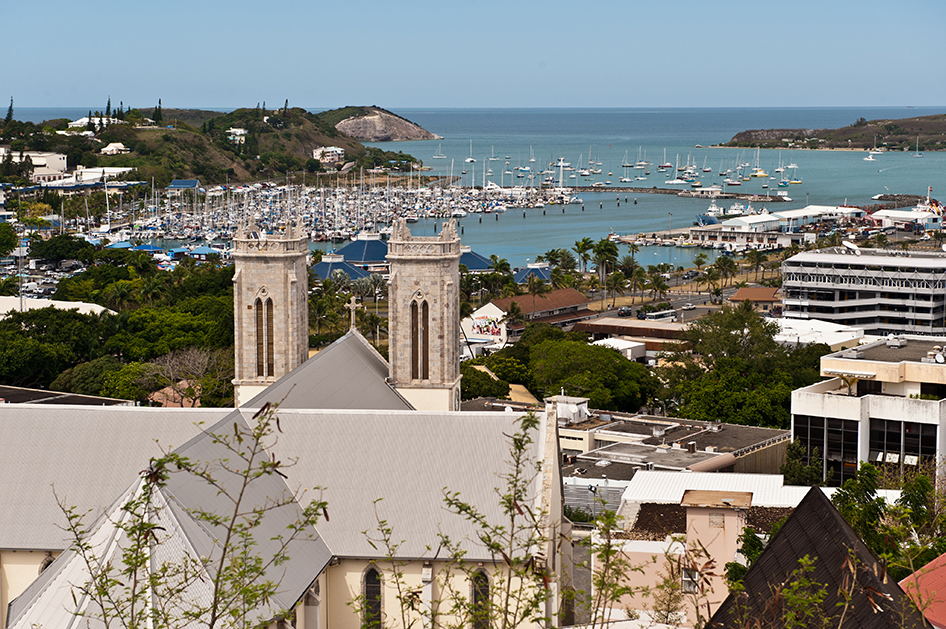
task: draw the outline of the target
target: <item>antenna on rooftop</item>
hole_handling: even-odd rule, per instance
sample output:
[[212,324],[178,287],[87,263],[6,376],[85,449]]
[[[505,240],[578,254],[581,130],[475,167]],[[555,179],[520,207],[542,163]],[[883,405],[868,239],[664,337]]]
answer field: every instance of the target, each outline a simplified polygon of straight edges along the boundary
[[856,256],[860,256],[861,252],[857,246],[853,243],[849,241],[842,241],[842,245],[849,250],[853,252]]
[[945,359],[942,353],[937,353],[935,356],[935,360],[937,364],[942,364],[946,363],[946,357]]
[[946,243],[945,243],[941,245],[941,249],[945,252],[946,252]]

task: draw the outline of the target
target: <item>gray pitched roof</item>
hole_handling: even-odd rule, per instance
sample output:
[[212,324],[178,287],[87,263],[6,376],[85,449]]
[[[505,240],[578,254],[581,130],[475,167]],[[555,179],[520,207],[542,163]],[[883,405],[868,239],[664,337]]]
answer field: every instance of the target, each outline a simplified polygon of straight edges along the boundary
[[[506,471],[508,441],[517,413],[283,409],[279,412],[282,431],[274,452],[280,460],[298,459],[297,464],[286,471],[290,488],[323,486],[331,520],[319,523],[319,530],[333,554],[342,557],[378,556],[361,532],[376,529],[374,501],[380,497],[378,515],[390,521],[397,538],[407,540],[399,553],[405,557],[425,556],[427,544],[436,547],[438,530],[464,541],[471,558],[490,559],[473,541],[475,529],[443,509],[443,488],[457,491],[497,521],[501,516],[494,488],[500,485],[499,475]],[[58,408],[6,405],[0,417],[0,549],[60,550],[68,546],[61,528],[65,520],[55,501],[52,484],[66,504],[101,510],[110,505],[161,450],[155,442],[168,447],[185,443],[197,434],[196,421],[209,425],[238,411],[249,423],[253,409],[181,409],[73,406]],[[535,457],[542,456],[538,437],[531,450]]]
[[385,380],[389,374],[388,364],[361,334],[352,330],[276,382],[244,405],[248,408],[259,408],[266,402],[279,403],[281,408],[399,410],[411,410],[412,406]]
[[58,550],[66,547],[65,534],[61,529],[64,519],[56,503],[53,491],[68,505],[104,508],[121,494],[148,463],[150,458],[162,454],[159,445],[170,448],[183,444],[197,433],[196,422],[215,423],[234,409],[185,409],[128,407],[20,405],[3,405],[0,413],[0,548]]
[[[287,473],[293,481],[323,486],[331,520],[319,523],[319,530],[337,557],[377,557],[379,552],[370,546],[363,532],[376,531],[375,500],[380,499],[377,515],[392,524],[394,540],[404,540],[398,556],[412,559],[435,554],[438,530],[456,541],[463,541],[471,559],[486,560],[491,558],[474,542],[476,530],[461,518],[444,511],[443,489],[460,492],[464,500],[476,505],[495,522],[503,521],[495,488],[501,485],[500,475],[507,471],[508,439],[520,414],[505,413],[341,411],[321,412],[286,410],[279,412],[284,433],[275,449],[280,460],[298,459],[297,466]],[[541,438],[533,434],[532,457],[541,458]]]
[[[152,514],[160,528],[154,531],[161,542],[149,556],[153,570],[167,562],[179,565],[183,558],[206,558],[203,569],[212,577],[220,555],[224,529],[191,515],[196,510],[225,517],[234,508],[230,496],[242,495],[243,512],[275,504],[280,506],[267,509],[252,534],[255,545],[252,553],[261,560],[265,572],[258,580],[277,583],[276,593],[253,608],[251,624],[272,619],[282,610],[292,608],[331,558],[331,553],[314,528],[303,529],[293,539],[287,528],[302,519],[302,512],[282,477],[274,474],[255,476],[247,486],[241,473],[228,471],[243,469],[247,463],[237,452],[249,452],[252,439],[233,440],[233,426],[239,426],[244,436],[249,429],[237,410],[174,451],[195,463],[202,462],[212,465],[213,484],[188,472],[172,471],[163,485],[151,485],[142,477],[125,491],[89,529],[92,551],[100,562],[120,566],[122,553],[128,546],[128,539],[114,523],[123,519],[124,505],[145,489],[153,489]],[[89,610],[81,624],[94,628],[103,627],[94,604],[73,590],[75,585],[87,582],[90,577],[85,561],[73,551],[61,554],[46,571],[10,605],[7,626],[13,629],[28,629],[35,626],[70,627],[80,622],[75,613]],[[205,607],[212,596],[213,581],[205,577],[193,580],[186,588],[179,602],[184,609]],[[285,542],[288,561],[274,561]],[[196,627],[202,624],[198,618],[186,625]],[[231,439],[229,445],[213,435]],[[225,467],[218,463],[224,460],[229,461]]]

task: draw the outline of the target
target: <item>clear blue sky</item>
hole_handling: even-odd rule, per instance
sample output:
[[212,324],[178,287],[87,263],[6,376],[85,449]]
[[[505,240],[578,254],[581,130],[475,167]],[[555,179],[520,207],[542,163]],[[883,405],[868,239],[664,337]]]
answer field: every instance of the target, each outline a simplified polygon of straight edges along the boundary
[[284,104],[311,108],[374,104],[389,108],[436,107],[610,107],[946,105],[944,34],[946,3],[941,0],[793,0],[785,3],[760,0],[681,0],[469,1],[288,0],[284,2],[191,0],[187,1],[95,0],[0,0],[4,26],[4,51],[0,71],[0,102],[25,107],[105,106],[106,100],[150,108],[161,98],[165,107],[229,107]]

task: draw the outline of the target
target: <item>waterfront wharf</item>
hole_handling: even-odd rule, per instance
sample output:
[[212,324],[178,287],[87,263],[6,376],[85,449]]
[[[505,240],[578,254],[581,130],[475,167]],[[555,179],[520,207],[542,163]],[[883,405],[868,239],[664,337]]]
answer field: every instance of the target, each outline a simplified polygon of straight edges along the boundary
[[659,194],[691,198],[724,199],[729,198],[757,202],[785,202],[786,198],[775,195],[770,195],[750,193],[738,193],[729,191],[716,194],[708,194],[705,189],[680,189],[651,187],[601,186],[570,186],[574,191],[599,193],[603,192],[626,193]]

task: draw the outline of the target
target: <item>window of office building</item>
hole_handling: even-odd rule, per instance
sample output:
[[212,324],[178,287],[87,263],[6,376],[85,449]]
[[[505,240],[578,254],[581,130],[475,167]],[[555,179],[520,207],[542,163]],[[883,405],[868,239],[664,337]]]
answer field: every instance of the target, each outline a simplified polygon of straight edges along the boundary
[[928,424],[871,418],[870,422],[869,445],[869,461],[876,466],[902,470],[926,462],[935,462],[936,452],[937,426]]

